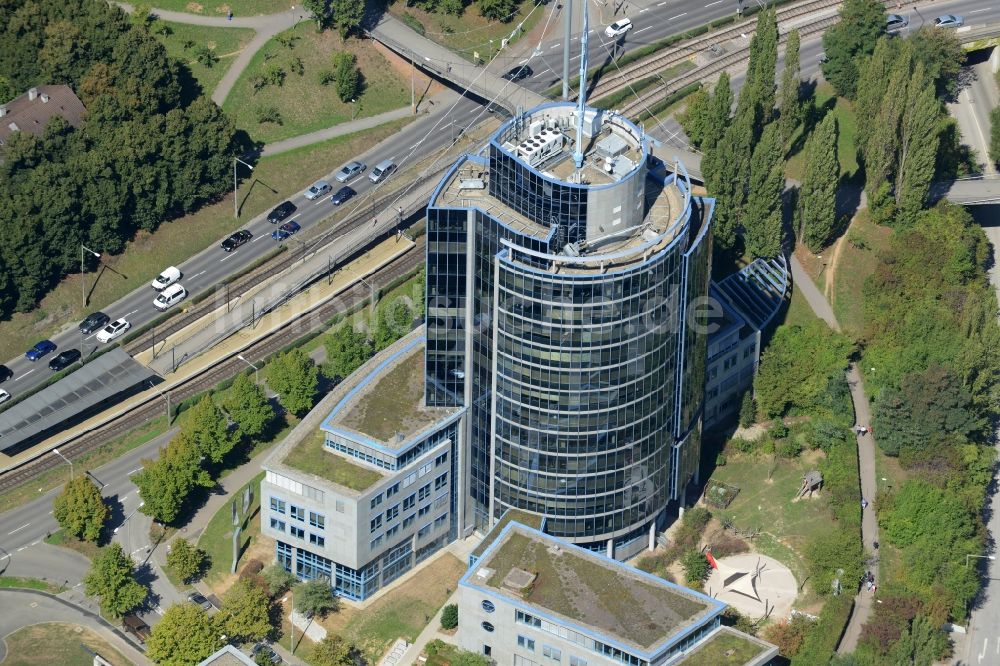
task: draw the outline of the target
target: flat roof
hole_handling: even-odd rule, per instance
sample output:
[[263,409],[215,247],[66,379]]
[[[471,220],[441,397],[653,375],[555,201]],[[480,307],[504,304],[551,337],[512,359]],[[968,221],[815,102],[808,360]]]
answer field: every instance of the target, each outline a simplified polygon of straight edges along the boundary
[[482,541],[472,552],[471,556],[479,558],[503,531],[510,522],[515,521],[524,525],[540,530],[542,527],[542,518],[538,515],[529,513],[516,509],[508,509],[497,523],[491,528]]
[[375,468],[353,463],[348,458],[325,447],[325,433],[318,429],[300,440],[283,458],[282,463],[289,467],[312,474],[359,492],[363,492],[386,476]]
[[563,624],[580,626],[584,632],[601,638],[602,642],[618,642],[627,650],[651,653],[680,638],[682,634],[721,613],[726,604],[599,555],[512,521],[463,579],[463,583],[489,588],[518,604],[539,609]]
[[[0,451],[9,456],[14,456],[40,441],[57,428],[65,429],[70,424],[81,421],[94,409],[109,399],[157,376],[154,372],[134,360],[120,348],[115,348],[89,362],[60,380],[0,413]],[[50,357],[45,357],[35,363],[46,365]]]
[[777,655],[777,647],[762,640],[728,627],[720,627],[711,634],[680,660],[676,662],[677,666],[747,666],[768,663],[770,659]]

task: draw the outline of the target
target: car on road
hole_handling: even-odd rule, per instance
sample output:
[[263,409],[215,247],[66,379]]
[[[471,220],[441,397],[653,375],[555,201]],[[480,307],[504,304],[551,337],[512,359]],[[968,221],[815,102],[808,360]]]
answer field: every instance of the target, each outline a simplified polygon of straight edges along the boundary
[[2,389],[0,389],[0,403],[3,403],[11,399],[11,394],[8,392]]
[[161,311],[164,311],[185,298],[188,294],[182,285],[178,284],[174,284],[161,292],[154,301],[154,307]]
[[212,603],[203,595],[197,592],[191,592],[187,598],[191,602],[207,611],[214,607]]
[[380,162],[375,166],[369,174],[369,179],[374,183],[378,183],[385,179],[396,170],[397,166],[391,159],[387,159]]
[[494,103],[490,103],[486,108],[486,112],[496,115],[502,119],[507,119],[512,117],[510,113],[504,106]]
[[151,285],[153,289],[160,291],[177,282],[182,277],[182,273],[178,268],[171,266],[165,270],[152,281]]
[[307,189],[304,195],[307,200],[314,200],[322,196],[331,191],[332,188],[329,182],[320,180],[316,182]]
[[151,630],[147,623],[137,615],[130,613],[123,616],[123,623],[125,630],[134,635],[141,643],[145,643],[151,634]]
[[355,195],[357,193],[350,187],[344,186],[331,196],[330,200],[333,205],[339,205],[345,202]]
[[343,166],[335,175],[336,180],[341,183],[345,183],[363,173],[367,166],[362,162],[355,160]]
[[271,646],[261,642],[254,645],[252,649],[252,655],[257,663],[262,663],[258,656],[259,655],[265,658],[272,664],[281,664],[283,660],[280,655],[277,654]]
[[887,16],[886,31],[888,33],[893,33],[899,31],[908,26],[908,18],[898,14],[890,14]]
[[55,357],[51,359],[48,365],[49,369],[53,371],[59,371],[64,369],[72,364],[81,358],[81,352],[76,349],[70,349],[62,352]]
[[533,71],[531,67],[525,64],[513,68],[504,74],[503,74],[502,78],[512,82],[518,82],[533,75]]
[[293,220],[284,224],[278,229],[271,233],[271,237],[275,240],[282,241],[297,233],[301,228],[299,224]]
[[114,321],[109,324],[97,334],[96,339],[101,343],[107,343],[125,334],[131,328],[131,324],[125,318],[121,318]]
[[93,312],[79,324],[79,329],[82,334],[88,335],[100,329],[110,321],[110,317],[102,312]]
[[221,243],[221,248],[228,253],[234,250],[252,239],[252,233],[247,230],[239,230],[231,235]]
[[284,201],[271,211],[266,218],[269,223],[275,224],[287,218],[295,212],[297,208],[291,201]]
[[605,33],[606,38],[616,38],[626,34],[634,26],[629,18],[623,18],[607,26]]
[[30,349],[26,352],[25,357],[31,361],[36,361],[48,354],[56,350],[57,346],[51,340],[42,340],[37,343]]
[[934,26],[937,28],[956,28],[964,25],[964,20],[961,16],[950,14],[937,17],[934,21]]
[[13,376],[13,372],[10,368],[5,365],[0,365],[0,382],[3,382]]

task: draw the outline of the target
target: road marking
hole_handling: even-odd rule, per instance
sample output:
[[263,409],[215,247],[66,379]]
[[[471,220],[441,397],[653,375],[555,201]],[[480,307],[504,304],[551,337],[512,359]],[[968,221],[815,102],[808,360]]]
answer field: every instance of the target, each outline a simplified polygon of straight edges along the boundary
[[88,336],[83,340],[89,340],[93,337],[97,335],[97,331],[89,336]]
[[155,611],[158,615],[163,616],[163,612],[162,608],[158,605],[157,605],[153,607]]
[[32,369],[25,373],[19,377],[18,377],[13,381],[17,381],[29,375],[35,371],[35,369]]
[[[229,253],[224,257],[219,261],[221,262],[225,261],[238,253],[238,249]],[[265,236],[261,236],[257,238],[262,238]]]
[[988,638],[984,638],[983,648],[978,656],[978,662],[982,662],[982,661],[985,656],[987,650],[988,642]]
[[670,21],[684,16],[688,13],[686,12],[679,14],[668,19],[666,20]]
[[[29,546],[23,546],[19,548],[14,552],[20,552],[26,549]],[[981,656],[980,659],[981,661]]]
[[556,43],[550,47],[550,50],[554,49],[559,48],[559,47],[561,43]]
[[645,27],[636,31],[636,34],[638,34],[653,27],[654,26],[648,26],[646,27]]
[[990,11],[993,8],[984,8],[983,9],[973,10],[966,13],[971,14],[972,14]]
[[192,280],[204,274],[207,271],[202,271],[190,277],[188,281]]
[[127,476],[130,476],[135,473],[143,470],[144,468],[143,466],[139,466],[139,467],[127,473]]
[[643,13],[649,10],[647,9],[649,8],[642,8],[639,13]]
[[138,312],[138,308],[137,310],[134,310],[122,316],[122,318],[130,316]]
[[261,235],[256,237],[251,241],[251,245],[252,244],[266,237],[270,237],[270,235],[268,234],[263,234]]
[[30,521],[29,523],[25,524],[20,527],[8,532],[8,535],[11,535],[31,525]]
[[720,4],[724,1],[722,0],[715,0],[717,1],[708,4],[704,7],[710,7],[714,5]]
[[663,1],[665,2],[661,2],[656,6],[663,6],[667,4],[667,2]]

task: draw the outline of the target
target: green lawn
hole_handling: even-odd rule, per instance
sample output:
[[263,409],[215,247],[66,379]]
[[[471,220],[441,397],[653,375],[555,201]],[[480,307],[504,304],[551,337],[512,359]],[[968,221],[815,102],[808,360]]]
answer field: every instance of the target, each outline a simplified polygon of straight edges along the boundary
[[867,209],[862,209],[855,218],[848,229],[846,238],[841,240],[842,246],[833,277],[831,305],[839,322],[845,331],[855,336],[861,336],[865,327],[862,292],[865,281],[876,269],[879,257],[888,247],[892,231],[888,228],[875,225],[870,221]]
[[761,645],[740,636],[726,632],[715,636],[708,642],[680,661],[678,666],[740,666],[748,662],[765,649]]
[[247,514],[242,523],[242,528],[240,552],[241,556],[252,546],[253,542],[260,534],[260,483],[264,476],[262,471],[232,496],[228,502],[214,515],[197,541],[197,546],[205,551],[210,559],[210,565],[203,579],[210,584],[219,581],[230,574],[232,565],[232,543],[233,531],[231,507],[232,498],[242,498],[242,494],[247,486],[253,487],[253,500]]
[[5,638],[8,656],[3,662],[4,666],[92,666],[95,652],[115,666],[126,666],[132,664],[93,630],[79,625],[53,622],[28,626],[12,633]]
[[473,61],[474,53],[478,52],[481,60],[488,61],[491,56],[491,39],[494,52],[499,49],[501,40],[509,37],[518,26],[523,24],[523,33],[515,38],[515,42],[525,33],[530,32],[539,21],[543,21],[546,13],[553,5],[536,5],[535,0],[524,0],[519,4],[516,15],[508,22],[491,21],[482,17],[476,4],[468,4],[464,12],[459,16],[425,12],[418,7],[408,6],[406,2],[397,1],[390,6],[389,12],[396,17],[409,23],[416,21],[421,25],[426,37],[448,48],[467,60]]
[[293,5],[287,0],[219,0],[213,2],[194,2],[187,0],[150,0],[147,4],[159,9],[212,16],[225,16],[227,11],[231,9],[236,17],[245,16],[280,13],[288,10]]
[[93,559],[102,550],[99,546],[91,542],[77,539],[61,529],[48,536],[44,541],[49,544],[59,546],[73,550],[83,555],[89,559]]
[[292,449],[282,462],[288,466],[323,477],[333,482],[358,491],[363,491],[383,478],[383,475],[374,470],[351,463],[344,457],[324,449],[324,432],[318,429],[313,433],[306,437]]
[[[224,104],[224,109],[239,127],[248,131],[253,138],[267,143],[326,128],[351,120],[356,111],[357,117],[366,117],[410,105],[410,84],[392,66],[386,58],[366,41],[351,38],[345,44],[334,29],[317,34],[314,23],[306,22],[280,34],[295,40],[291,50],[274,39],[257,52],[236,83]],[[342,49],[355,55],[365,86],[356,104],[340,101],[335,84],[321,85],[318,79],[323,71],[332,70],[332,55]],[[253,78],[276,65],[286,72],[282,86],[269,85],[255,92],[251,82]],[[275,107],[281,115],[281,123],[258,121],[258,111],[269,107]],[[291,70],[295,58],[301,58],[304,72],[300,75]]]
[[819,319],[810,307],[799,287],[794,286],[792,292],[792,296],[785,312],[784,319],[779,323],[787,325],[796,325],[805,326]]
[[[832,87],[825,82],[816,87],[815,98],[815,105],[822,115],[831,111],[836,118],[838,127],[838,156],[842,177],[852,178],[858,170],[857,151],[855,144],[857,125],[853,108],[850,102],[842,98],[835,98]],[[802,138],[802,127],[792,137],[790,155],[786,167],[786,174],[789,178],[800,181],[803,176],[805,165],[804,142]],[[816,119],[817,124],[822,116]]]
[[[262,158],[254,169],[253,178],[240,184],[241,218],[234,220],[233,203],[228,196],[189,215],[162,225],[155,233],[140,232],[121,255],[105,255],[104,260],[112,270],[84,275],[88,289],[96,282],[87,311],[99,310],[145,284],[166,267],[179,263],[214,243],[255,216],[306,187],[318,177],[329,172],[381,140],[397,132],[410,121],[406,119],[388,123],[361,133],[344,136],[271,157]],[[69,275],[46,296],[33,312],[14,314],[9,320],[0,322],[0,357],[9,358],[19,355],[38,340],[55,334],[66,325],[83,319],[85,315],[81,307],[81,275]]]
[[44,580],[33,578],[4,576],[0,576],[0,588],[21,588],[38,590],[53,593],[57,593],[64,589]]
[[[163,22],[169,29],[169,35],[157,34],[157,39],[165,45],[169,55],[186,64],[190,69],[194,77],[201,85],[205,95],[210,96],[226,71],[232,64],[238,54],[254,36],[255,30],[244,28],[219,28],[167,22]],[[210,68],[199,63],[195,58],[196,50],[203,45],[213,52],[218,59]]]

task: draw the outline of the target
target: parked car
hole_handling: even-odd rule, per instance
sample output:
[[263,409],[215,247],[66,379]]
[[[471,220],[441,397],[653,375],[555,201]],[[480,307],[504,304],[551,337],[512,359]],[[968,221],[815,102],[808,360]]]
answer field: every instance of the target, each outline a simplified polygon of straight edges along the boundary
[[182,276],[181,271],[175,267],[171,266],[159,274],[151,283],[152,288],[159,291],[177,282]]
[[385,179],[396,170],[397,166],[393,161],[388,159],[380,162],[375,166],[369,174],[369,179],[374,183],[378,183]]
[[900,31],[908,25],[908,18],[898,14],[890,14],[887,16],[886,31],[888,33],[892,33]]
[[129,613],[123,617],[123,623],[125,630],[132,634],[143,644],[151,634],[151,628],[137,615]]
[[0,382],[3,382],[13,376],[13,373],[11,369],[5,365],[0,365]]
[[11,399],[11,394],[8,392],[2,389],[0,389],[0,403],[3,403]]
[[322,196],[331,191],[332,188],[330,183],[321,180],[316,182],[305,191],[304,195],[307,200],[314,200]]
[[345,183],[364,172],[367,166],[363,163],[355,160],[345,165],[335,174],[335,178],[338,182]]
[[182,285],[178,284],[174,284],[161,292],[154,301],[153,305],[160,311],[164,311],[185,298],[188,294]]
[[48,365],[49,369],[53,371],[59,371],[64,369],[74,363],[81,358],[81,352],[76,349],[70,349],[62,352],[55,357],[51,359]]
[[511,113],[503,106],[499,104],[494,103],[490,103],[486,108],[486,112],[497,115],[500,119],[507,119],[512,117]]
[[266,218],[269,223],[275,224],[285,219],[294,213],[298,209],[291,201],[284,201],[271,211]]
[[512,82],[518,82],[533,75],[533,71],[531,67],[525,64],[513,68],[504,74],[502,78]]
[[335,194],[332,195],[330,200],[333,205],[339,205],[345,202],[355,195],[356,193],[353,189],[347,186],[344,186],[338,190]]
[[283,660],[273,649],[273,648],[265,643],[256,643],[252,649],[252,654],[256,662],[261,663],[257,658],[259,654],[267,658],[271,664],[281,664]]
[[277,241],[281,241],[285,240],[296,233],[301,229],[300,225],[295,221],[291,221],[284,224],[278,229],[271,233],[271,237]]
[[188,600],[192,603],[201,607],[206,611],[211,609],[215,606],[204,596],[197,592],[191,592],[188,596]]
[[25,353],[26,358],[31,361],[35,361],[56,350],[57,346],[49,340],[41,340]]
[[102,312],[94,312],[79,324],[79,329],[81,333],[88,335],[100,329],[110,321],[110,317]]
[[617,38],[627,33],[633,26],[631,20],[627,18],[623,18],[607,26],[605,33],[606,38]]
[[231,235],[221,243],[221,248],[228,253],[234,250],[252,239],[252,233],[247,230],[239,230]]
[[107,343],[125,334],[131,328],[131,324],[123,317],[112,322],[99,332],[96,337],[97,341],[101,343]]
[[934,22],[934,26],[937,28],[957,28],[964,25],[964,21],[963,17],[957,15],[949,14],[937,17]]

